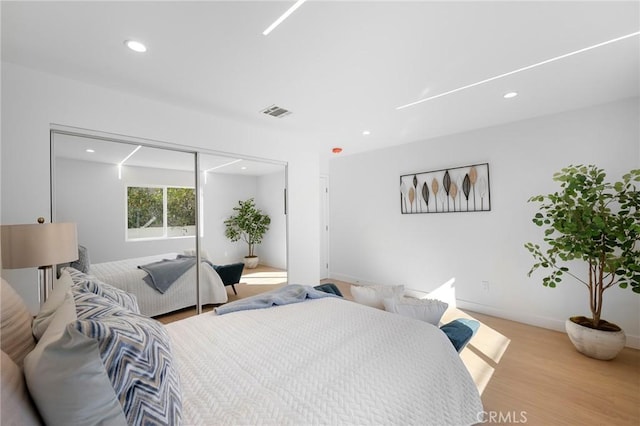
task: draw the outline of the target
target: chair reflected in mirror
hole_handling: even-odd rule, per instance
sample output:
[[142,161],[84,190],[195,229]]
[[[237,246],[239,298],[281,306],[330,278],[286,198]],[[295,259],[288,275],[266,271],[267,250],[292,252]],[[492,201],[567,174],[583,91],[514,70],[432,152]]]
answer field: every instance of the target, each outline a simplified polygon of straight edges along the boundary
[[236,263],[222,265],[213,265],[215,271],[217,272],[225,286],[231,286],[235,295],[238,295],[234,284],[238,284],[240,282],[242,274],[244,267],[244,263],[240,262]]

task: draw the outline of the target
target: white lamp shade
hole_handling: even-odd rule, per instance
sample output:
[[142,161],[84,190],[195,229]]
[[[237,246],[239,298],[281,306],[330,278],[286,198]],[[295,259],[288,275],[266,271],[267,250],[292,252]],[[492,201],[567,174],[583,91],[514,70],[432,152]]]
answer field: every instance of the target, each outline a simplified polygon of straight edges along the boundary
[[8,269],[14,269],[49,266],[72,261],[78,259],[77,232],[75,223],[50,223],[42,224],[2,225],[0,230],[1,238],[2,267]]

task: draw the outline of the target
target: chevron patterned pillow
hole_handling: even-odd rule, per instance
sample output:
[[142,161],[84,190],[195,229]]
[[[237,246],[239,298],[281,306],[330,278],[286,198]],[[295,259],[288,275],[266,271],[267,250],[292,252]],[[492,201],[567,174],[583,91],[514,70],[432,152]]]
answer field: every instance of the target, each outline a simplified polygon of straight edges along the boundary
[[112,300],[99,295],[87,290],[86,288],[78,287],[73,290],[72,294],[75,304],[75,312],[78,320],[89,320],[93,319],[98,320],[104,317],[124,315],[122,314],[133,313]]
[[181,421],[181,393],[178,372],[172,356],[169,337],[163,326],[157,321],[121,310],[117,314],[94,319],[78,320],[75,324],[75,329],[85,336],[98,342],[98,348],[107,373],[125,414],[129,425],[178,425]]
[[75,293],[76,312],[78,319],[75,324],[76,330],[88,337],[97,341],[99,352],[107,373],[129,424],[140,425],[144,424],[173,425],[179,424],[181,419],[181,396],[178,372],[174,364],[170,346],[170,339],[163,325],[152,319],[134,313],[93,293]]
[[123,290],[103,282],[92,276],[67,266],[63,271],[68,271],[73,281],[73,286],[72,290],[76,290],[79,288],[97,294],[113,301],[135,313],[140,314],[136,296]]
[[[121,423],[116,420],[119,415],[130,425],[180,425],[182,416],[181,388],[177,368],[173,360],[169,337],[163,325],[156,321],[134,313],[108,299],[87,291],[75,291],[72,297],[68,296],[66,306],[71,298],[71,313],[57,312],[52,323],[41,340],[25,371],[30,390],[34,390],[36,403],[47,423],[58,424]],[[118,408],[114,412],[114,402]]]

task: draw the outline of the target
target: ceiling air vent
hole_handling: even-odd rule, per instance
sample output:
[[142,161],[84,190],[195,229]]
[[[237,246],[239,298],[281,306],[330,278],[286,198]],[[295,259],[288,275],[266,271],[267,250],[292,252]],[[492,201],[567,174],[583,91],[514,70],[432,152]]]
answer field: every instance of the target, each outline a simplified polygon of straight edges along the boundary
[[292,113],[291,112],[291,111],[276,105],[272,105],[261,111],[261,112],[267,115],[272,116],[278,118],[282,118]]

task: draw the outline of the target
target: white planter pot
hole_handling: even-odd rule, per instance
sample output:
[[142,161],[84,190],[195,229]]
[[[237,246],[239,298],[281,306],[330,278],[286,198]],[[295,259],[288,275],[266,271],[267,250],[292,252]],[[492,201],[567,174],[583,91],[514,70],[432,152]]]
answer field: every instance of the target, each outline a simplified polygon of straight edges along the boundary
[[249,269],[253,269],[257,267],[259,263],[259,259],[258,256],[253,256],[255,257],[246,257],[244,258],[245,268]]
[[567,318],[565,324],[565,328],[570,339],[578,351],[589,357],[602,360],[610,360],[616,357],[626,344],[626,337],[623,331],[605,331],[594,329],[577,324]]

